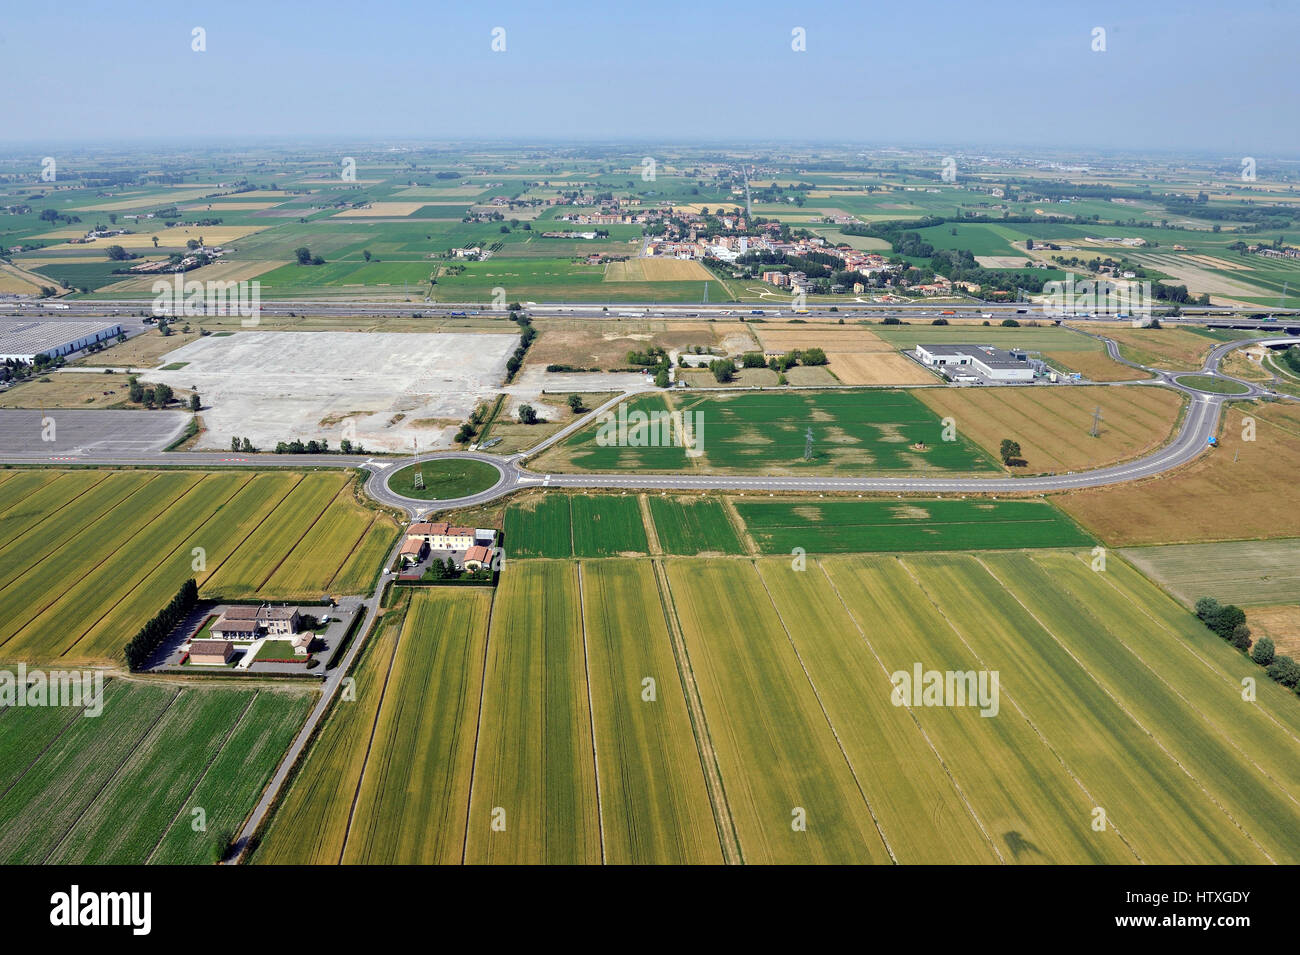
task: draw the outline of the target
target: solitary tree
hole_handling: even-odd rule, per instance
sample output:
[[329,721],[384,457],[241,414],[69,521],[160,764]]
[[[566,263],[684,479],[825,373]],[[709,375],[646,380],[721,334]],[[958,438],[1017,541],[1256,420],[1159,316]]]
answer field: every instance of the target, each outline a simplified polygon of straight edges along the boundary
[[189,403],[189,407],[192,412],[198,412],[201,408],[201,402],[200,397],[196,392],[190,395]]
[[568,399],[568,404],[574,414],[580,413],[583,409],[583,402],[581,396],[577,394],[571,394]]
[[1017,442],[1009,438],[1005,438],[1001,441],[1000,448],[1000,455],[1005,465],[1010,466],[1014,463],[1020,461],[1021,451],[1021,447]]
[[538,422],[538,417],[534,408],[528,404],[522,404],[518,410],[518,421],[523,424],[530,425]]

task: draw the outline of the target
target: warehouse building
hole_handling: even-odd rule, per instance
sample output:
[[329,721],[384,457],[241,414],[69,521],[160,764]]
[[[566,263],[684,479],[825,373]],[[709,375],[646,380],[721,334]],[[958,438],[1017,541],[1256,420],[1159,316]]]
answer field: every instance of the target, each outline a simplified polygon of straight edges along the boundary
[[915,349],[915,357],[926,366],[941,371],[949,377],[954,379],[978,376],[987,380],[1008,382],[1033,380],[1035,373],[1025,353],[1017,351],[1008,351],[984,345],[926,345],[918,344]]
[[119,323],[89,322],[52,322],[9,320],[0,322],[0,363],[9,360],[31,364],[40,354],[50,358],[67,355],[89,345],[114,339],[124,331]]

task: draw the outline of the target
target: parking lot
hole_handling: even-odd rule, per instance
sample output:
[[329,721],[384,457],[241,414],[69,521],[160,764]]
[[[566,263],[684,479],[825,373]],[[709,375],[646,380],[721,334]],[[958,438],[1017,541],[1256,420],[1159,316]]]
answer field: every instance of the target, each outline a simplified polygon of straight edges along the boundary
[[7,457],[29,457],[36,460],[46,460],[52,457],[74,458],[84,454],[107,455],[155,452],[161,450],[182,435],[190,416],[178,411],[110,410],[70,410],[2,409],[0,413],[0,448]]

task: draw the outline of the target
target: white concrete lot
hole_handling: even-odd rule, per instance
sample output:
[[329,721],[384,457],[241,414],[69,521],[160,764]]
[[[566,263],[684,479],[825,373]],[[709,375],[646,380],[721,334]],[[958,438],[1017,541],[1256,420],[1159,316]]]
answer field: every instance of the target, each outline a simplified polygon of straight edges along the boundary
[[259,449],[272,450],[278,441],[325,439],[336,450],[343,437],[362,444],[368,451],[410,452],[414,438],[422,451],[450,447],[453,434],[478,403],[494,396],[504,380],[506,362],[519,342],[516,334],[293,332],[244,331],[230,336],[203,337],[166,355],[162,364],[186,362],[186,367],[173,371],[153,370],[142,375],[143,380],[196,389],[202,397],[205,431],[198,448],[228,449],[231,436],[248,437]]

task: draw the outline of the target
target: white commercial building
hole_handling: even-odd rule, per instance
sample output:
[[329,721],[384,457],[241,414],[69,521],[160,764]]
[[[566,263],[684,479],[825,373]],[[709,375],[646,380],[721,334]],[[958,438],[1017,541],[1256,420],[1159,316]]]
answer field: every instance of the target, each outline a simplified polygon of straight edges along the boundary
[[32,364],[39,354],[52,358],[72,353],[93,343],[112,340],[122,333],[122,327],[119,323],[0,320],[0,362],[10,360]]
[[996,381],[1033,381],[1034,370],[1023,352],[1009,351],[983,345],[924,345],[918,344],[915,349],[915,357],[928,367],[942,369],[951,377],[974,372],[986,379]]

